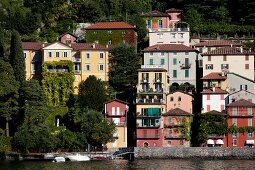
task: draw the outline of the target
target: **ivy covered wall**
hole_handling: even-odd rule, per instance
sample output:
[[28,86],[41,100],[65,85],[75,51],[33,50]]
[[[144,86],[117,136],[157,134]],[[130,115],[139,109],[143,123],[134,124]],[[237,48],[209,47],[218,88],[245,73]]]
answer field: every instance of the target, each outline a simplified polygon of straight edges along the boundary
[[[73,93],[74,72],[74,66],[72,62],[73,61],[56,61],[54,62],[45,62],[42,67],[42,75],[43,77],[42,82],[42,86],[47,99],[47,103],[50,107],[51,106],[65,105],[69,97],[70,93]],[[48,68],[50,68],[55,71],[50,72],[49,73]],[[61,71],[61,67],[63,69],[62,70],[66,69],[66,71]]]

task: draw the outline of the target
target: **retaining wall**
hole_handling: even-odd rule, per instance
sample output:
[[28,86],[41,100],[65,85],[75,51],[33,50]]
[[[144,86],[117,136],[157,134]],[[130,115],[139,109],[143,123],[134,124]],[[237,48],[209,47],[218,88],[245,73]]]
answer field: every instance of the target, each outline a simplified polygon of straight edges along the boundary
[[210,147],[164,147],[156,148],[158,147],[148,148],[140,148],[136,147],[135,149],[134,147],[134,155],[135,159],[188,159],[196,158],[201,159],[255,159],[255,148],[232,148]]

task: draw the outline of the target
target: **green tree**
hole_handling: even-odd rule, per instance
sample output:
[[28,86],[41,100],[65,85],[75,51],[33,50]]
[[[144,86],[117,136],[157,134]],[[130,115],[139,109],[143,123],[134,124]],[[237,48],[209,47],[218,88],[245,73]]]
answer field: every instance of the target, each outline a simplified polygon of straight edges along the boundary
[[0,24],[0,60],[3,60],[4,58],[4,36],[3,29]]
[[11,39],[10,53],[9,60],[12,67],[14,71],[15,79],[21,83],[23,83],[24,82],[26,77],[25,76],[25,59],[23,53],[22,45],[19,33],[17,31],[13,30],[12,32]]
[[99,111],[102,111],[103,109],[103,103],[107,101],[108,97],[108,92],[105,85],[104,84],[100,79],[98,79],[94,76],[89,76],[86,80],[81,82],[79,86],[78,100],[81,108],[87,108]]
[[201,15],[195,7],[190,7],[192,8],[189,8],[185,14],[184,18],[184,22],[185,21],[190,24],[191,31],[194,33],[200,34],[198,33],[200,32],[202,28],[203,18],[202,13]]
[[120,44],[110,49],[111,56],[108,62],[112,65],[111,66],[109,73],[109,81],[110,85],[116,89],[120,89],[129,85],[137,84],[137,69],[138,69],[140,65],[139,64],[140,59],[137,54],[134,46],[130,46],[126,44]]
[[113,134],[115,131],[115,124],[112,122],[106,121],[108,120],[104,118],[102,113],[96,111],[90,110],[89,109],[86,113],[82,114],[81,124],[81,128],[84,135],[85,135],[88,142],[90,144],[93,146],[102,146],[102,144],[105,144],[113,140]]
[[15,115],[17,113],[18,109],[18,94],[19,84],[15,79],[13,70],[10,64],[2,59],[0,59],[0,79],[3,81],[0,81],[0,117],[1,117],[5,118],[6,122],[6,135],[9,136],[9,121],[12,120],[14,114]]

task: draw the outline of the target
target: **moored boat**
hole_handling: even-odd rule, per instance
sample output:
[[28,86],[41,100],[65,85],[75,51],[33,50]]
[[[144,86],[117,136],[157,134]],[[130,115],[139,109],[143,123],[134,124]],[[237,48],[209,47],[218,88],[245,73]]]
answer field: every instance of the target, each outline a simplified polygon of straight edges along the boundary
[[91,159],[86,155],[82,155],[78,153],[74,155],[68,155],[67,158],[71,161],[88,161]]

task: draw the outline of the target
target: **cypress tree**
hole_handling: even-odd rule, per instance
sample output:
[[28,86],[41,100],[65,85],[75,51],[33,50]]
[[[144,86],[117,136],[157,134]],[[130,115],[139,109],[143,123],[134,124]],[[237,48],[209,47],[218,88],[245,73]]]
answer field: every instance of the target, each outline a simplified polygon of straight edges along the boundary
[[22,48],[22,45],[19,33],[17,31],[13,30],[12,32],[11,39],[10,53],[9,60],[10,64],[11,64],[14,71],[14,73],[15,79],[21,83],[23,83],[25,80],[25,61]]
[[4,57],[4,39],[3,30],[1,26],[0,27],[0,61],[2,59],[3,61]]

